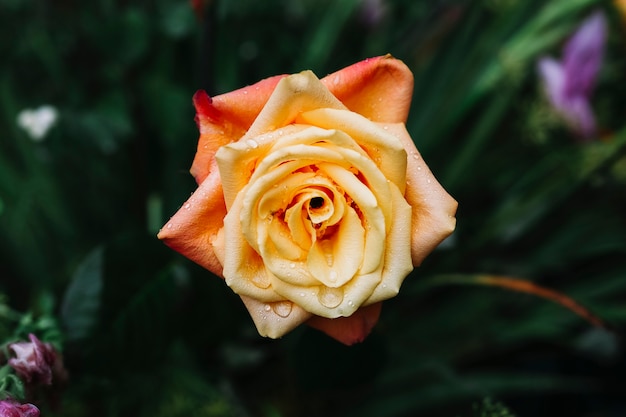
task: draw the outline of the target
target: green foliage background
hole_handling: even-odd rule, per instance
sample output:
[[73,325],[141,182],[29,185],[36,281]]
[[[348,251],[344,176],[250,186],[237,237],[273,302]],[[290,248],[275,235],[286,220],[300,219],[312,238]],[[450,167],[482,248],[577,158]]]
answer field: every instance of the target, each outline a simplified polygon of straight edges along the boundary
[[[626,416],[626,355],[620,334],[626,326],[626,29],[612,3],[595,0],[387,0],[381,21],[367,22],[361,0],[212,0],[198,17],[187,0],[124,1],[120,0],[0,0],[0,342],[12,342],[34,332],[63,352],[69,378],[64,387],[27,393],[45,416],[372,416]],[[222,281],[168,249],[154,237],[159,228],[196,187],[188,172],[198,137],[190,98],[198,88],[217,95],[273,75],[311,69],[320,77],[362,59],[388,52],[406,62],[415,73],[415,92],[408,128],[432,171],[459,202],[457,231],[411,275],[398,297],[385,303],[380,322],[364,343],[348,348],[305,326],[277,341],[259,338],[242,304]],[[602,135],[588,144],[577,141],[553,114],[541,93],[535,67],[539,55],[559,56],[564,40],[588,14],[599,7],[607,13],[610,29],[606,55],[593,100]],[[610,324],[610,330],[594,327],[564,307],[531,295],[469,284],[479,274],[524,278],[572,297]],[[16,123],[18,112],[47,103],[58,109],[60,117],[43,141],[33,141]]]

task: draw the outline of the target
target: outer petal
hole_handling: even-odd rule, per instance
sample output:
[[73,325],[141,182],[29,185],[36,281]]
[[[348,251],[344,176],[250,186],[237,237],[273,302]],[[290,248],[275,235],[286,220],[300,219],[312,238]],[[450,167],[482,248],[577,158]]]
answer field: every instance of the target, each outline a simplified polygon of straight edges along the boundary
[[240,296],[250,314],[260,335],[272,338],[278,338],[289,332],[302,323],[309,319],[312,315],[293,303],[288,301],[283,301],[271,303],[265,303],[246,296]]
[[313,316],[307,323],[310,326],[323,332],[337,340],[347,345],[362,342],[369,334],[379,319],[382,303],[377,303],[358,309],[355,313],[348,317],[341,317],[333,319],[329,319],[317,316]]
[[428,167],[424,162],[416,148],[414,143],[403,124],[388,125],[388,130],[396,135],[402,142],[408,155],[407,172],[407,184],[405,197],[412,209],[412,235],[411,244],[412,258],[414,266],[418,266],[431,251],[442,241],[453,232],[456,224],[455,214],[458,204],[445,190],[438,182]]
[[196,121],[201,134],[198,144],[197,151],[190,171],[199,185],[207,177],[216,151],[222,146],[237,140],[244,135],[259,114],[280,80],[287,75],[280,75],[265,79],[255,84],[221,95],[211,98],[204,91],[200,90],[194,95],[193,100],[197,112]]
[[[195,192],[159,232],[158,238],[164,241],[168,246],[217,275],[222,277],[222,266],[215,254],[213,244],[219,230],[222,226],[226,211],[219,172],[215,166],[211,171],[211,175],[206,178]],[[215,160],[212,165],[216,165]]]
[[321,80],[338,99],[350,110],[360,114],[374,121],[392,123],[405,122],[408,116],[413,90],[413,75],[409,68],[401,61],[388,55],[368,59],[344,68],[327,76]]

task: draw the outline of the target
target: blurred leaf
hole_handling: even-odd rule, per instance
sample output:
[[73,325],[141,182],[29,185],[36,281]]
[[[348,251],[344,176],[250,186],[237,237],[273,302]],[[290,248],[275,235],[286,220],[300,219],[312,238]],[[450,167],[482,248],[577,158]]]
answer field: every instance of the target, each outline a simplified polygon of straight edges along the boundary
[[74,272],[72,280],[66,290],[61,307],[61,317],[66,336],[69,341],[73,341],[82,339],[88,336],[98,320],[103,284],[103,262],[104,250],[101,246],[90,252]]

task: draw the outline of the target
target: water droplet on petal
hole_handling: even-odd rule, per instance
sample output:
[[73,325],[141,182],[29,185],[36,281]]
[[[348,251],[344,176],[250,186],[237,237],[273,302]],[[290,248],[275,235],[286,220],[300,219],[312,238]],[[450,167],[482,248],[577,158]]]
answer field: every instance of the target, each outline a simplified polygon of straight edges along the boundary
[[383,126],[384,131],[385,130],[388,130],[388,126]]
[[330,270],[329,275],[329,281],[332,282],[336,282],[338,275],[336,271],[334,270]]
[[318,293],[318,299],[320,303],[324,306],[328,308],[334,308],[340,305],[343,300],[343,292],[341,289],[337,288],[322,287]]
[[256,141],[252,139],[248,139],[247,141],[246,139],[246,144],[251,148],[255,149],[258,148],[259,145]]
[[294,269],[296,266],[296,264],[294,263],[290,263],[290,268]]
[[286,301],[280,301],[282,302],[277,302],[272,305],[273,311],[278,315],[284,318],[286,318],[291,313],[292,309],[292,302]]
[[257,287],[264,289],[268,288],[270,285],[270,281],[268,277],[265,274],[261,273],[262,274],[256,273],[251,279],[252,283]]
[[348,306],[352,307],[354,306],[354,302],[351,300],[349,300],[347,304],[348,304]]
[[271,310],[271,306],[268,304],[267,303],[264,307],[265,312],[266,311],[270,311]]
[[189,210],[191,206],[191,205],[190,203],[186,203],[184,206],[185,209]]

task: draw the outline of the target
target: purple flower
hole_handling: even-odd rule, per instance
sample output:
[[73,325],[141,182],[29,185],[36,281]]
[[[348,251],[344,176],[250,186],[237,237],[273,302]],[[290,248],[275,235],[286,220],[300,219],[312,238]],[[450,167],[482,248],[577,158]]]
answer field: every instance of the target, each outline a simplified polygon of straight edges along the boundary
[[599,11],[594,13],[583,22],[565,45],[561,62],[549,57],[542,57],[538,64],[538,70],[543,82],[548,99],[555,110],[561,115],[572,130],[583,139],[588,139],[596,135],[596,127],[595,118],[589,102],[600,67],[602,62],[607,31],[607,24],[604,14]]
[[383,19],[387,12],[387,7],[384,0],[362,0],[360,7],[360,15],[361,19],[366,25],[370,27],[374,27],[378,25]]
[[10,399],[0,401],[0,416],[5,417],[39,417],[40,413],[39,409],[35,406],[31,404],[21,404],[16,401]]
[[34,334],[29,334],[30,342],[12,343],[7,348],[14,353],[15,357],[10,358],[8,362],[10,366],[14,368],[16,372],[22,379],[28,383],[41,383],[49,385],[52,381],[53,368],[57,359],[57,355],[53,347],[48,343],[42,343]]

